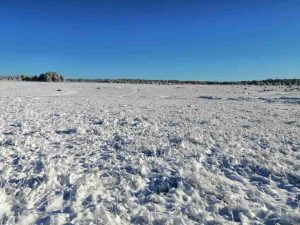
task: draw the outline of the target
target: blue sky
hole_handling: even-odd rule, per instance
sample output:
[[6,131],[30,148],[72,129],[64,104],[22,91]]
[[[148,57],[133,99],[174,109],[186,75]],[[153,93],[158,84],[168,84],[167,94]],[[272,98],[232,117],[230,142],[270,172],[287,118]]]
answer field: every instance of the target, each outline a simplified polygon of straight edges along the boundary
[[199,1],[158,0],[148,1],[112,1],[54,0],[50,1],[36,0],[0,0],[0,74],[39,74],[46,71],[56,71],[68,77],[107,78],[135,78],[158,79],[203,80],[243,80],[273,78],[300,78],[300,1],[285,0],[259,1],[219,1],[215,0]]

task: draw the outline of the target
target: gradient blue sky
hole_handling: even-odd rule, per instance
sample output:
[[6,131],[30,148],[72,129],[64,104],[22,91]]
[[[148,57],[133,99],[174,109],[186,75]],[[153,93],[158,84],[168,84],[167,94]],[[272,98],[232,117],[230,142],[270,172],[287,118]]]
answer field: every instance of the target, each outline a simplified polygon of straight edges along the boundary
[[300,78],[300,1],[284,0],[274,0],[270,1],[258,0],[245,1],[239,0],[176,1],[176,0],[130,1],[56,0],[47,1],[39,0],[0,0],[0,74],[38,74],[50,70],[59,72],[68,77],[111,78],[179,79],[184,80],[243,80],[273,78]]

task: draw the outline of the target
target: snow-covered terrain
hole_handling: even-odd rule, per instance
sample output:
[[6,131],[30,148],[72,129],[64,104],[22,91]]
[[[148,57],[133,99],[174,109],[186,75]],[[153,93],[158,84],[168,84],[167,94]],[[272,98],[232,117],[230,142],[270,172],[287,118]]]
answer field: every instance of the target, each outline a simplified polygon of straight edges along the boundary
[[298,89],[291,90],[284,87],[226,86],[177,86],[81,83],[50,83],[0,82],[0,224],[212,224],[300,224],[300,93]]

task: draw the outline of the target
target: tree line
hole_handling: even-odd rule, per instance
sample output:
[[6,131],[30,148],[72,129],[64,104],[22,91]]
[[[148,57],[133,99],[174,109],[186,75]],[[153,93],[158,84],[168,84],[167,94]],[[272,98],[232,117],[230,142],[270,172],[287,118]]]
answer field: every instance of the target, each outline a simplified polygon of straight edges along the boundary
[[175,80],[159,80],[137,79],[128,79],[124,78],[120,79],[85,79],[79,78],[75,79],[75,78],[64,79],[64,77],[56,72],[51,72],[51,71],[39,75],[39,76],[18,75],[16,76],[0,76],[0,80],[28,81],[58,82],[66,81],[71,82],[84,82],[107,83],[119,83],[142,84],[155,84],[160,85],[183,84],[187,84],[210,85],[277,85],[300,86],[300,79],[273,79],[257,80],[235,81],[195,81],[189,80],[191,81]]
[[70,78],[72,79],[66,79],[66,81],[73,82],[86,82],[107,83],[120,83],[141,84],[156,84],[160,85],[160,84],[164,85],[173,84],[189,84],[210,85],[279,85],[288,85],[292,86],[293,85],[300,86],[300,79],[273,79],[259,80],[237,81],[194,81],[172,80],[158,80],[136,79],[85,79],[77,78],[79,79],[74,79]]
[[5,76],[0,76],[0,80],[18,81],[33,81],[50,82],[62,82],[64,81],[64,77],[56,72],[50,72],[52,71],[44,73],[43,73],[38,76],[37,75],[31,76],[27,75]]

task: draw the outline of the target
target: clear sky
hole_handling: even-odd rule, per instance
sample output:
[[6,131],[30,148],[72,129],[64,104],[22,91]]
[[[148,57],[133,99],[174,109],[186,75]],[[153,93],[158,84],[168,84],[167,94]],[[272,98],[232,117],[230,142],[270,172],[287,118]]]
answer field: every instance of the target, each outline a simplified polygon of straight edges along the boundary
[[79,0],[18,0],[0,0],[0,74],[29,74],[33,75],[48,71],[56,71],[68,77],[107,78],[121,78],[171,79],[194,80],[243,80],[273,78],[300,78],[300,0],[231,0],[182,1],[172,0],[154,0],[150,1],[116,0],[107,1]]

